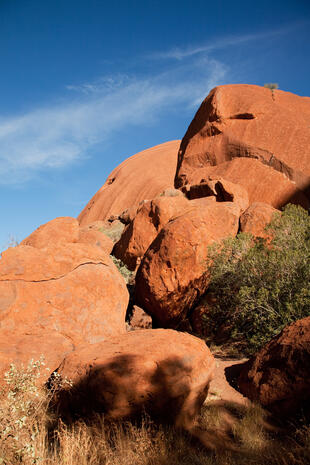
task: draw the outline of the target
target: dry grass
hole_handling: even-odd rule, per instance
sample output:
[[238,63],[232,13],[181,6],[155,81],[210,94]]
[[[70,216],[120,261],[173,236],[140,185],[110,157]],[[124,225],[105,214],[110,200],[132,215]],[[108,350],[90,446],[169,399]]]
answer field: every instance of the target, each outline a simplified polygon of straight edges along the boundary
[[115,243],[119,240],[125,227],[125,225],[119,221],[114,221],[110,226],[102,227],[98,230],[106,235]]
[[13,367],[6,376],[6,388],[1,392],[0,411],[1,416],[0,433],[0,464],[7,465],[25,464],[64,465],[239,465],[301,465],[310,463],[310,427],[305,425],[290,434],[274,430],[268,423],[263,410],[256,406],[247,407],[236,404],[225,404],[210,398],[203,408],[192,435],[165,425],[157,425],[146,417],[138,424],[126,422],[109,424],[105,422],[102,416],[97,415],[87,422],[81,420],[71,425],[67,425],[48,414],[49,395],[42,389],[37,387],[37,381],[42,364],[41,360],[31,364],[21,372]]

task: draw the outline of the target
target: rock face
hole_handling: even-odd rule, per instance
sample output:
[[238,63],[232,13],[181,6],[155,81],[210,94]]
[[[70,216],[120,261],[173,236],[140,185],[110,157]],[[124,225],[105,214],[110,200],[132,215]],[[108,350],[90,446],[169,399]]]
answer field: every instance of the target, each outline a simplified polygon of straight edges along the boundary
[[145,411],[153,415],[173,420],[179,426],[190,427],[207,395],[209,384],[212,378],[215,363],[211,353],[203,341],[187,334],[171,330],[157,329],[130,332],[113,340],[85,346],[67,356],[57,371],[61,377],[65,377],[73,382],[73,387],[65,389],[59,395],[59,412],[71,412],[86,415],[92,411],[104,412],[106,418],[118,419],[129,417]]
[[148,201],[142,204],[133,220],[126,227],[120,239],[115,245],[113,249],[113,255],[122,260],[130,270],[134,270],[148,248],[164,225],[172,218],[179,215],[187,210],[191,208],[191,203],[184,197],[180,191],[177,191],[180,195],[173,197],[160,196],[151,201]]
[[223,179],[219,177],[214,177],[210,176],[208,180],[204,181],[204,179],[200,184],[194,185],[185,185],[182,190],[186,194],[187,198],[192,199],[214,196],[215,200],[219,202],[223,202],[227,201],[236,203],[240,208],[242,213],[246,210],[249,205],[249,198],[246,189],[241,186],[237,184],[232,183]]
[[82,343],[94,343],[125,332],[125,317],[128,301],[128,294],[125,282],[107,253],[100,246],[85,242],[84,232],[80,243],[80,229],[75,218],[59,218],[40,227],[19,245],[3,252],[0,263],[0,334],[3,366],[0,365],[0,372],[12,362],[28,362],[31,357],[37,359],[44,354],[48,366],[53,370],[65,355]]
[[113,240],[100,230],[103,226],[95,224],[91,224],[80,228],[79,237],[79,242],[82,243],[91,244],[101,248],[109,255],[112,251],[114,245]]
[[267,224],[271,222],[272,219],[275,214],[280,214],[279,210],[278,210],[267,204],[260,202],[255,202],[241,215],[240,220],[240,228],[241,232],[250,233],[257,237],[266,237],[266,233],[264,230]]
[[180,141],[172,141],[151,148],[143,151],[129,158],[119,165],[109,176],[106,182],[90,201],[81,213],[78,218],[80,224],[84,225],[97,220],[103,220],[107,219],[112,215],[118,216],[125,210],[138,205],[140,201],[147,199],[152,199],[161,193],[165,189],[173,186],[175,172],[177,160],[177,152],[179,147]]
[[287,326],[282,333],[273,339],[258,352],[253,358],[248,361],[240,375],[239,380],[239,385],[241,392],[251,399],[258,401],[266,407],[280,415],[288,415],[292,414],[302,407],[307,409],[310,414],[309,406],[310,400],[310,316]]
[[228,85],[217,87],[211,91],[200,107],[182,140],[178,156],[178,165],[174,184],[178,188],[187,185],[198,185],[210,176],[220,176],[227,180],[242,186],[247,190],[251,202],[264,202],[278,208],[290,202],[300,204],[305,207],[309,207],[310,191],[310,165],[309,161],[310,129],[310,98],[297,96],[287,92],[249,85]]
[[131,330],[152,329],[152,320],[151,316],[146,313],[143,309],[135,305],[133,307],[132,314],[130,318],[130,326]]
[[77,220],[71,217],[59,217],[42,225],[21,242],[20,245],[25,246],[31,246],[37,249],[41,249],[45,248],[51,244],[55,246],[62,245],[69,243],[82,243],[95,245],[101,248],[110,255],[110,253],[113,247],[113,241],[106,235],[99,230],[104,227],[104,222],[98,221],[83,227],[80,227]]
[[171,221],[163,228],[147,251],[137,272],[136,279],[136,295],[137,301],[153,318],[157,324],[166,327],[177,327],[181,320],[185,318],[187,312],[199,296],[206,291],[209,279],[207,269],[208,247],[212,242],[217,241],[229,236],[235,236],[238,231],[240,208],[231,202],[211,202],[207,199],[200,199],[195,207],[182,215]]

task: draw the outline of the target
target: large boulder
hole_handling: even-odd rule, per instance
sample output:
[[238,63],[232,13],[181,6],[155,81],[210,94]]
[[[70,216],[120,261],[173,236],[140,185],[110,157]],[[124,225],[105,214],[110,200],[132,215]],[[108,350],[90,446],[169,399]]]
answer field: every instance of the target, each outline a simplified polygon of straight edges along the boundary
[[310,191],[310,165],[309,161],[310,129],[309,121],[310,115],[310,98],[297,96],[291,93],[250,85],[227,85],[214,88],[201,105],[183,139],[179,150],[175,186],[179,188],[186,185],[198,185],[210,176],[220,176],[227,180],[242,186],[247,190],[251,202],[264,202],[278,208],[290,202],[298,203],[305,207],[309,207]]
[[199,201],[191,210],[172,220],[163,228],[147,251],[137,272],[136,279],[136,300],[153,318],[158,325],[165,327],[176,327],[184,318],[194,303],[206,290],[209,280],[208,265],[208,246],[214,242],[230,236],[235,236],[238,231],[240,208],[232,202],[213,202],[208,199],[199,199]]
[[130,270],[134,270],[148,248],[164,225],[167,224],[170,219],[183,213],[187,210],[191,208],[191,203],[183,195],[180,191],[175,191],[180,194],[176,196],[160,196],[148,202],[144,202],[138,210],[135,217],[126,227],[120,239],[115,245],[113,249],[113,255],[123,261]]
[[80,228],[79,234],[79,238],[78,242],[83,243],[95,245],[103,249],[107,254],[111,254],[114,244],[113,240],[105,233],[103,232],[105,229],[105,225],[101,225],[102,222],[95,222]]
[[105,234],[100,229],[104,229],[105,223],[98,221],[80,228],[78,221],[74,218],[70,217],[59,217],[42,225],[21,242],[20,245],[25,246],[31,246],[37,249],[42,249],[51,244],[58,245],[69,243],[83,243],[95,245],[101,248],[110,255],[113,247],[113,241]]
[[57,371],[60,378],[71,380],[72,387],[65,386],[57,398],[58,411],[62,414],[76,414],[84,416],[94,411],[104,412],[105,418],[118,419],[130,417],[145,411],[153,415],[174,421],[179,426],[190,427],[207,395],[215,364],[213,356],[203,341],[191,335],[170,330],[158,329],[150,329],[131,332],[112,340],[82,347],[66,357]]
[[32,358],[38,359],[42,355],[46,357],[46,362],[51,369],[55,368],[66,354],[81,344],[98,342],[125,332],[125,317],[128,301],[128,292],[124,280],[106,252],[99,246],[92,243],[84,242],[85,236],[79,243],[80,231],[77,220],[73,218],[59,218],[40,227],[17,247],[9,249],[2,253],[0,264],[0,322],[1,356],[0,371],[4,370],[11,362],[27,362]]
[[170,141],[143,151],[129,158],[119,165],[109,176],[105,183],[89,202],[77,218],[82,226],[97,220],[105,220],[112,216],[117,216],[127,209],[138,206],[139,202],[145,199],[152,199],[161,193],[165,189],[173,186],[174,179],[177,160],[177,152],[179,147],[180,141]]
[[239,387],[242,393],[252,400],[258,401],[264,406],[273,411],[279,415],[291,415],[303,407],[310,413],[309,404],[310,406],[310,317],[308,317],[297,321],[288,326],[277,336],[268,343],[252,358],[245,365],[239,377]]

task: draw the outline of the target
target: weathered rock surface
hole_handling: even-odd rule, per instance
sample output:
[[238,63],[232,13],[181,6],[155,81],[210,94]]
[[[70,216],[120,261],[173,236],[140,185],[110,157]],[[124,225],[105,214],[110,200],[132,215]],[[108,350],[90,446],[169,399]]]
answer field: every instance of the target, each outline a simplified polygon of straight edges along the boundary
[[245,188],[237,184],[232,183],[226,180],[219,177],[214,177],[210,176],[208,180],[204,181],[197,185],[185,185],[182,190],[186,194],[187,198],[192,199],[208,197],[213,196],[217,202],[223,202],[227,201],[236,203],[240,208],[242,213],[248,208],[249,204],[249,198],[247,192]]
[[278,336],[274,338],[267,344],[251,359],[247,362],[240,375],[239,380],[239,385],[241,392],[252,400],[258,401],[264,406],[280,415],[289,415],[294,413],[303,406],[310,413],[309,404],[310,406],[310,316],[296,322],[286,327]]
[[31,246],[37,249],[41,249],[53,244],[54,246],[69,243],[82,243],[95,245],[101,248],[109,254],[113,247],[113,241],[102,232],[99,230],[105,226],[104,222],[100,221],[81,227],[76,219],[71,217],[59,217],[44,224],[39,227],[19,244],[22,246]]
[[265,230],[266,225],[270,223],[275,214],[280,214],[279,210],[278,210],[267,204],[260,202],[255,202],[241,215],[240,220],[240,228],[241,232],[251,233],[256,237],[267,237]]
[[138,205],[140,201],[147,199],[152,199],[161,193],[165,189],[173,186],[174,179],[177,160],[177,152],[179,147],[180,141],[171,141],[143,151],[129,158],[119,165],[109,176],[106,182],[90,201],[77,218],[82,226],[97,220],[103,220],[107,219],[112,215],[119,216],[124,210]]
[[103,222],[96,222],[94,223],[80,228],[78,243],[84,243],[94,245],[104,250],[107,254],[111,253],[114,245],[113,240],[100,230],[104,228],[104,224],[99,224]]
[[148,248],[164,225],[167,224],[170,219],[183,213],[191,208],[191,203],[180,193],[181,195],[173,197],[160,196],[148,202],[144,202],[138,210],[136,215],[132,221],[126,227],[120,239],[115,245],[113,249],[113,255],[122,260],[130,270],[134,270]]
[[240,208],[232,202],[211,202],[207,199],[198,199],[196,207],[171,221],[163,228],[147,251],[137,272],[136,279],[136,300],[153,318],[160,325],[166,327],[176,327],[185,316],[198,297],[205,292],[208,285],[209,278],[207,270],[208,247],[212,242],[217,241],[229,236],[235,236],[238,231]]
[[70,217],[59,217],[44,224],[40,226],[32,233],[25,239],[19,244],[22,246],[29,246],[34,247],[37,249],[41,249],[46,247],[50,244],[59,245],[67,243],[74,243],[78,242],[79,238],[80,230],[78,222],[74,218]]
[[152,320],[151,316],[147,314],[144,310],[136,305],[134,305],[133,308],[129,323],[132,330],[148,329],[152,329]]
[[59,412],[76,412],[81,415],[86,415],[92,411],[104,412],[106,418],[118,419],[129,417],[144,411],[176,422],[177,426],[190,427],[207,395],[209,384],[212,378],[215,364],[213,356],[203,341],[191,335],[170,330],[158,329],[135,331],[109,341],[84,346],[67,356],[57,371],[62,378],[67,378],[73,382],[73,387],[65,389],[59,395]]
[[182,140],[178,156],[178,164],[175,181],[175,186],[179,188],[186,185],[197,185],[206,180],[209,175],[222,177],[227,180],[242,186],[247,190],[251,202],[264,202],[278,208],[289,202],[298,203],[305,207],[309,207],[310,191],[310,165],[309,161],[310,129],[310,98],[297,96],[291,93],[250,85],[227,85],[217,87],[211,91],[200,107]]
[[[94,343],[125,332],[125,317],[128,301],[128,294],[125,282],[107,253],[100,247],[91,243],[77,242],[80,238],[80,230],[77,220],[72,218],[60,218],[40,227],[19,245],[3,252],[0,262],[0,336],[3,352],[0,358],[5,365],[0,366],[0,372],[12,362],[26,362],[31,358],[37,359],[44,354],[49,368],[54,369],[66,353],[83,343]],[[82,242],[86,239],[82,232]]]

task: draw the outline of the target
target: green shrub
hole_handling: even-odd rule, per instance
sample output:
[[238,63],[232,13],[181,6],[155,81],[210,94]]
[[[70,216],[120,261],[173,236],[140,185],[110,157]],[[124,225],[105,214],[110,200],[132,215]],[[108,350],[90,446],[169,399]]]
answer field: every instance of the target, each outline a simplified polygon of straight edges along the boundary
[[110,255],[111,258],[113,262],[116,266],[123,277],[127,285],[128,284],[132,284],[135,276],[135,272],[134,271],[130,271],[124,263],[119,259],[112,255]]
[[208,309],[205,318],[205,322],[212,339],[225,325],[231,340],[241,342],[249,353],[256,350],[278,333],[288,324],[296,320],[310,315],[310,219],[308,213],[300,207],[289,205],[285,209],[282,215],[276,215],[273,220],[265,229],[272,238],[269,244],[267,240],[242,233],[235,238],[230,238],[209,248],[209,253],[212,263],[210,267],[211,281],[208,291],[212,294],[215,303]]

